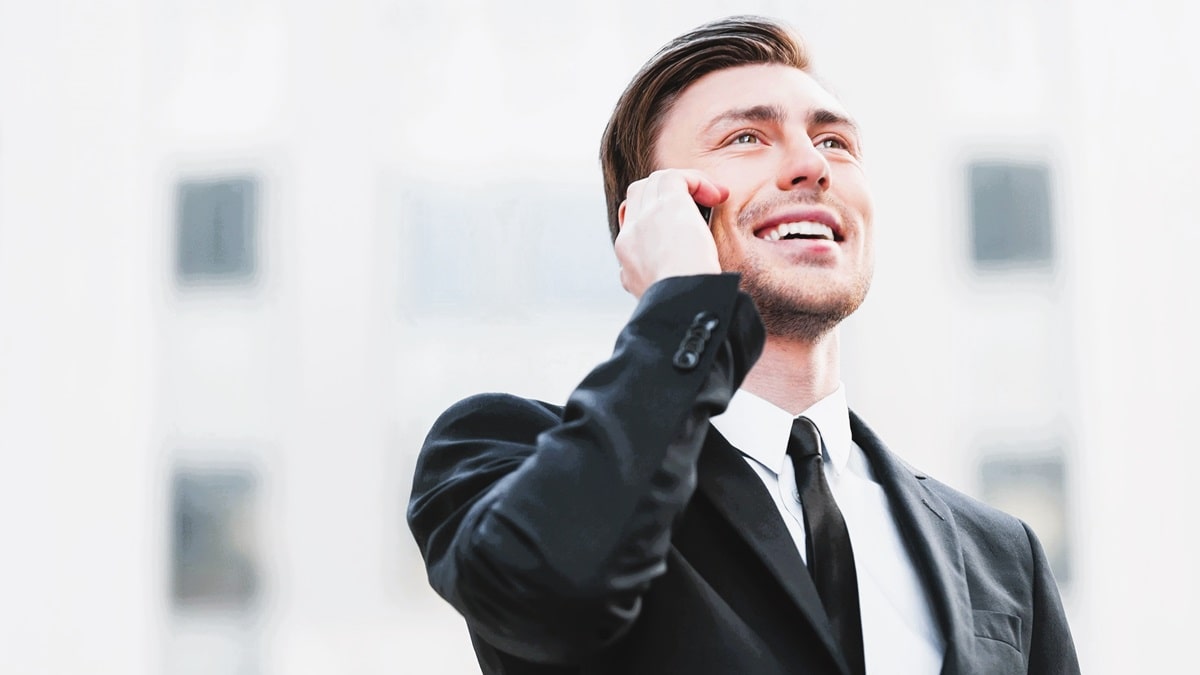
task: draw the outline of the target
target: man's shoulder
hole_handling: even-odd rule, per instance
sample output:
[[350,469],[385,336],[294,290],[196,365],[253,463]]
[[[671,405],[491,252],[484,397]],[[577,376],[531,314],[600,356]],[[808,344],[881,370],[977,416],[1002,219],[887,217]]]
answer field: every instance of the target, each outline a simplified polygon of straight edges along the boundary
[[490,434],[502,429],[541,428],[555,424],[561,419],[563,407],[557,405],[508,393],[490,392],[472,395],[458,401],[446,409],[431,426],[430,437],[448,432],[469,433],[473,431],[481,431]]
[[[1019,518],[986,503],[939,480],[920,468],[915,467],[888,448],[860,418],[852,414],[852,425],[855,430],[857,440],[873,446],[917,479],[923,489],[935,498],[928,506],[941,517],[951,518],[964,542],[973,542],[985,548],[997,546],[999,542],[1005,542],[1024,550],[1028,550],[1028,528]],[[938,500],[949,513],[942,514]]]
[[949,521],[956,532],[962,556],[972,575],[986,575],[1003,569],[1005,574],[1030,568],[1036,545],[1036,536],[1028,525],[1018,517],[971,496],[921,471],[916,471],[921,485],[932,498],[927,505],[940,517]]
[[463,416],[523,414],[559,416],[562,410],[562,406],[531,398],[522,397],[515,394],[500,392],[485,392],[467,396],[448,407],[442,416]]
[[972,526],[980,530],[982,534],[1002,532],[1023,537],[1024,525],[1017,517],[999,509],[925,474],[923,483],[928,490],[940,498],[948,507],[954,515],[960,526]]
[[490,476],[493,481],[512,469],[535,451],[538,435],[557,424],[561,417],[561,408],[544,402],[503,393],[485,393],[469,396],[448,407],[431,426],[419,451],[414,476],[414,495],[446,481],[452,482],[468,475]]

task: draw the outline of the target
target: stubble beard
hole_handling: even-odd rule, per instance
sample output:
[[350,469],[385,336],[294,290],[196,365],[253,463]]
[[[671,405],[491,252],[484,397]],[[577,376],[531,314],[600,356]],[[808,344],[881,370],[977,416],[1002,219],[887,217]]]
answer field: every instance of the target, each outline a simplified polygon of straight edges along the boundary
[[[784,270],[780,278],[773,278],[766,266],[754,255],[728,267],[722,260],[722,268],[741,273],[741,286],[753,299],[769,336],[810,342],[815,342],[825,336],[862,305],[874,274],[869,262],[850,278],[834,287],[807,289],[798,285],[802,282],[788,278],[790,270]],[[809,197],[756,204],[739,214],[739,231],[750,232],[754,223],[785,203],[818,204],[820,200]],[[843,211],[843,223],[847,214]]]
[[835,328],[846,318],[856,311],[863,301],[870,283],[870,274],[855,278],[848,288],[835,289],[824,289],[817,294],[805,293],[803,289],[787,288],[756,267],[749,265],[736,271],[741,272],[741,286],[753,299],[769,336],[798,340],[806,342],[816,342]]

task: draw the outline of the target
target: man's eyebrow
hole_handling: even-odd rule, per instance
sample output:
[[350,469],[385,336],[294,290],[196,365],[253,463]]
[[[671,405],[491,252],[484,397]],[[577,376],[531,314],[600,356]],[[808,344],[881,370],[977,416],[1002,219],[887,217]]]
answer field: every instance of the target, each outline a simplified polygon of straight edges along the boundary
[[[767,122],[781,125],[787,121],[787,112],[783,107],[776,105],[758,105],[753,107],[733,109],[724,112],[713,118],[705,128],[705,131],[710,131],[722,125],[743,122]],[[810,126],[827,125],[841,125],[849,127],[855,134],[859,134],[859,128],[855,121],[844,114],[825,108],[816,108],[809,113],[807,122]]]
[[854,120],[843,114],[829,109],[819,108],[810,112],[808,122],[810,126],[829,125],[841,125],[849,127],[857,136],[859,133],[859,128],[857,124]]
[[711,120],[705,128],[705,131],[709,131],[721,125],[742,122],[766,122],[781,124],[788,118],[786,112],[782,107],[775,105],[758,105],[746,108],[731,109],[720,114]]

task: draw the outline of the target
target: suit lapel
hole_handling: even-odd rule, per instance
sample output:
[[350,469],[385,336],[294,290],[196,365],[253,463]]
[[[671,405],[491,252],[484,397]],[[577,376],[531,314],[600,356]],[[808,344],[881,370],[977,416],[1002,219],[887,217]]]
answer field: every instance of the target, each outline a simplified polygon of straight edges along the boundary
[[803,560],[773,501],[762,482],[746,462],[741,453],[735,448],[714,428],[710,427],[704,449],[698,461],[698,486],[765,564],[793,602],[800,607],[822,642],[834,657],[843,671],[848,672],[836,643],[827,617]]
[[858,416],[850,412],[852,438],[866,454],[877,479],[887,494],[902,535],[916,564],[932,602],[946,645],[942,675],[954,675],[971,672],[974,640],[973,617],[961,548],[953,515],[947,505],[924,484],[927,476],[910,468],[895,457]]

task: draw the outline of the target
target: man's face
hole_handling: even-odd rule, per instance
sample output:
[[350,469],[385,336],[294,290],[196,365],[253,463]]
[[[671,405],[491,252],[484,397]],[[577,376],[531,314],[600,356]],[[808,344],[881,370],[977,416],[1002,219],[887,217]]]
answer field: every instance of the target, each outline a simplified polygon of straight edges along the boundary
[[770,334],[815,340],[859,307],[869,286],[873,270],[872,209],[861,161],[861,141],[856,127],[838,101],[805,72],[787,65],[745,65],[709,73],[684,90],[666,115],[655,149],[655,167],[699,169],[730,190],[729,199],[713,211],[712,230],[723,270],[741,272],[743,287],[753,296]]

